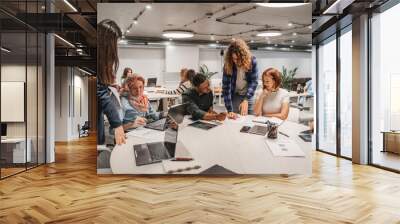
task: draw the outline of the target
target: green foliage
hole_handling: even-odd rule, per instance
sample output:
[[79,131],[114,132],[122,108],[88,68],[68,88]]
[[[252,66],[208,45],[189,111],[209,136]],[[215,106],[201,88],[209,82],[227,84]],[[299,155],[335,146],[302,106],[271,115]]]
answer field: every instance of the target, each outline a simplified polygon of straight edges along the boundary
[[290,91],[291,89],[294,78],[298,69],[298,67],[293,68],[295,69],[289,70],[284,66],[282,66],[282,82],[281,84],[282,88],[286,89]]
[[208,79],[209,79],[214,75],[218,73],[219,72],[210,72],[208,68],[208,67],[204,64],[200,66],[199,73],[200,73],[206,76],[207,78]]

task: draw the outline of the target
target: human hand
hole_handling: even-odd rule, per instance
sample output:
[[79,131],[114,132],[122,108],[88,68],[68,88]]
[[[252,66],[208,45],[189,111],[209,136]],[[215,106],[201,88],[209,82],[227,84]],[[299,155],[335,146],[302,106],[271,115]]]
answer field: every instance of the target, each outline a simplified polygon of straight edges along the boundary
[[216,119],[220,121],[224,121],[226,119],[227,113],[220,113],[216,115]]
[[135,127],[140,126],[146,125],[147,121],[148,120],[142,117],[137,117],[134,122],[134,125]]
[[237,114],[233,112],[229,112],[227,115],[228,118],[231,119],[237,119],[238,117],[238,115]]
[[133,105],[141,112],[146,112],[147,110],[149,101],[147,97],[143,95],[144,96],[142,96],[138,98],[133,101]]
[[247,100],[243,100],[241,104],[239,106],[239,110],[241,115],[244,116],[248,114],[248,102]]
[[120,126],[116,128],[115,129],[114,131],[115,141],[117,145],[125,144],[126,142],[125,137],[126,139],[124,131],[123,126]]

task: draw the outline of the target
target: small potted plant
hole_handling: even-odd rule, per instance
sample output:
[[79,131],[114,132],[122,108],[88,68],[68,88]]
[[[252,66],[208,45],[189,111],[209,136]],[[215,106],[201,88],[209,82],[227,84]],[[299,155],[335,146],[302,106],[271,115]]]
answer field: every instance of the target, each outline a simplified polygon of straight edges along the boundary
[[293,68],[295,69],[289,70],[284,66],[282,66],[282,84],[282,88],[289,90],[288,91],[292,90],[292,88],[294,77],[295,76],[298,69],[298,67]]

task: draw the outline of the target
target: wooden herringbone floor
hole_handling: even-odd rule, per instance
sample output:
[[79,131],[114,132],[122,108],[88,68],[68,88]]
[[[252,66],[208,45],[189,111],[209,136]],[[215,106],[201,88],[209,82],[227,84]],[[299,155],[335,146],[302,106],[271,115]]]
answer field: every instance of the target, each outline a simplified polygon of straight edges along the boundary
[[373,223],[400,223],[400,175],[367,166],[352,165],[349,161],[336,158],[319,152],[314,153],[313,173],[312,177],[292,176],[288,177],[276,176],[205,177],[189,176],[191,177],[96,176],[96,151],[94,138],[86,138],[80,141],[57,145],[57,163],[40,167],[7,179],[0,182],[0,223],[172,223]]

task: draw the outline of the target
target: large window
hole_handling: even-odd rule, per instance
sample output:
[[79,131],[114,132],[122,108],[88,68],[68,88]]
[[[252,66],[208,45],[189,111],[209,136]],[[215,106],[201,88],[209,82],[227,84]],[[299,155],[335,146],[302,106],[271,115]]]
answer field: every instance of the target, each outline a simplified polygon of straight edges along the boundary
[[397,170],[400,170],[400,111],[400,69],[398,57],[400,50],[400,33],[397,28],[400,20],[400,3],[382,13],[374,15],[371,20],[371,32],[372,36],[371,57],[372,61],[371,65],[372,69],[371,76],[370,119],[371,123],[370,128],[372,147],[370,157],[373,164]]
[[337,94],[336,89],[336,40],[336,36],[333,36],[319,46],[318,51],[318,106],[318,149],[324,151],[331,153],[336,153],[336,135],[337,131],[336,118],[336,98]]
[[340,90],[340,151],[342,156],[350,158],[352,157],[352,38],[351,25],[346,28],[347,29],[342,30],[340,38]]

